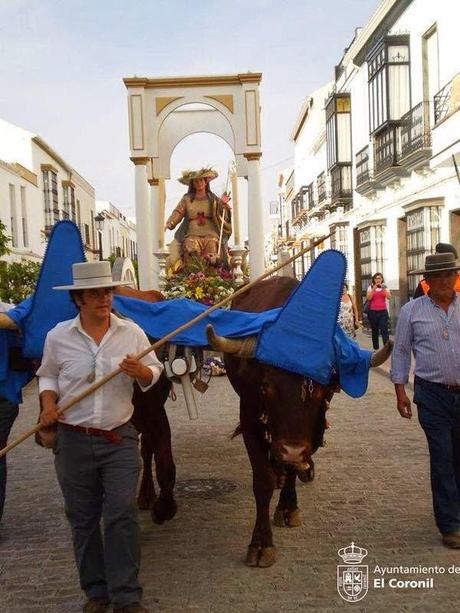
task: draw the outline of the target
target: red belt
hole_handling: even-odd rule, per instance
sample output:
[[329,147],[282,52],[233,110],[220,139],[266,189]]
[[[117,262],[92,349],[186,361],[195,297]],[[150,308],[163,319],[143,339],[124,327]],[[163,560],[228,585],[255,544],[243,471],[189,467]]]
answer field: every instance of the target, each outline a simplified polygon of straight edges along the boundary
[[106,438],[110,442],[116,444],[120,444],[122,441],[122,436],[118,433],[112,430],[106,430],[83,426],[78,425],[74,425],[63,422],[59,422],[60,426],[66,429],[77,431],[88,435],[99,436]]

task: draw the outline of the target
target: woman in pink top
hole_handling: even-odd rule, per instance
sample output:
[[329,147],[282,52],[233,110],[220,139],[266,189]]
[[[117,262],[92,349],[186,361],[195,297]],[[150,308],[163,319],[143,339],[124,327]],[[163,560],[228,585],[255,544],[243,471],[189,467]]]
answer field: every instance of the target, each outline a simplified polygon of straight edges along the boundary
[[368,314],[369,322],[371,327],[373,348],[378,350],[379,346],[379,335],[381,333],[384,345],[389,339],[389,333],[388,329],[389,317],[386,300],[390,297],[390,292],[384,283],[384,279],[382,274],[378,272],[373,275],[372,280],[372,284],[367,291],[367,299],[369,303],[369,310]]

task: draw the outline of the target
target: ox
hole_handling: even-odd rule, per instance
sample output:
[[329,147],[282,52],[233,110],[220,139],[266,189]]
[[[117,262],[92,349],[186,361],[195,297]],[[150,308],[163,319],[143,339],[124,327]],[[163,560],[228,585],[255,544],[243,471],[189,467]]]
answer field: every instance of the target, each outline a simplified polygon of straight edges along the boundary
[[[174,489],[176,477],[176,469],[172,453],[170,425],[164,405],[170,392],[172,384],[163,371],[157,383],[146,392],[142,392],[135,381],[132,400],[134,408],[132,419],[133,424],[141,435],[141,455],[143,463],[143,468],[137,502],[140,509],[150,509],[153,521],[160,524],[173,518],[177,511],[177,506],[174,496]],[[124,286],[118,286],[115,291],[117,294],[150,302],[158,302],[164,300],[162,293],[155,290],[139,290]],[[156,477],[160,491],[157,497],[155,490],[152,468],[152,460],[154,461]]]
[[[322,444],[326,421],[325,414],[334,391],[338,391],[338,386],[333,382],[326,387],[296,374],[266,365],[250,357],[254,354],[255,338],[229,339],[216,336],[209,325],[208,339],[213,348],[223,352],[228,377],[240,400],[240,423],[234,435],[242,434],[253,472],[253,490],[256,503],[256,520],[246,557],[246,564],[250,566],[269,567],[276,561],[276,555],[270,522],[270,503],[275,487],[282,487],[274,516],[274,523],[278,526],[297,526],[301,524],[295,485],[297,474],[304,481],[312,480],[314,476],[314,463],[311,457]],[[272,277],[255,285],[244,294],[234,299],[231,308],[251,312],[257,312],[281,306],[299,283],[290,277]]]

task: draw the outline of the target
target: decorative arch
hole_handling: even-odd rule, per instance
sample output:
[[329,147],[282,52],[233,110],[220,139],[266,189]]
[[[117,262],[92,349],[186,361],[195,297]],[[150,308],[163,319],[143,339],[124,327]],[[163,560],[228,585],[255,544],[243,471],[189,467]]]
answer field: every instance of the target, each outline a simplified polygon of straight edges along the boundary
[[[205,132],[220,136],[233,150],[236,162],[236,176],[248,178],[248,201],[249,257],[252,279],[264,271],[264,250],[263,220],[260,174],[261,141],[259,87],[262,74],[249,72],[230,75],[166,77],[157,78],[135,77],[125,78],[124,82],[128,92],[129,131],[131,159],[135,165],[137,236],[139,251],[139,273],[141,289],[147,289],[158,284],[158,264],[152,256],[163,248],[162,230],[164,223],[164,180],[170,178],[170,160],[175,147],[186,137],[196,133]],[[180,111],[181,107],[199,103],[213,110]],[[150,198],[148,191],[150,183]]]

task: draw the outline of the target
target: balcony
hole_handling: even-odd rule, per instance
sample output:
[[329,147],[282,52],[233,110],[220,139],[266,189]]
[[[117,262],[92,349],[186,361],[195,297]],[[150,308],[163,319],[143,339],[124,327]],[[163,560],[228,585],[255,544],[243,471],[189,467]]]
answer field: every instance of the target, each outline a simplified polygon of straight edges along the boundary
[[306,208],[299,209],[296,213],[295,217],[292,218],[291,223],[292,227],[296,227],[297,226],[301,229],[307,222],[308,212]]
[[410,173],[405,167],[400,165],[398,160],[400,156],[400,137],[401,129],[400,122],[394,122],[388,124],[374,136],[374,159],[375,179],[384,186],[388,185],[401,177],[408,176]]
[[409,170],[415,170],[428,165],[428,161],[431,156],[431,137],[429,125],[429,106],[427,102],[422,102],[413,108],[401,118],[400,139],[401,149],[399,157],[399,163]]
[[370,157],[370,152],[369,145],[358,151],[355,157],[356,171],[356,185],[355,190],[360,194],[364,196],[369,196],[374,193],[377,189],[381,189],[383,186],[374,179],[373,169],[371,168]]
[[434,97],[434,126],[432,130],[432,157],[430,163],[432,168],[452,166],[452,156],[460,156],[460,141],[459,137],[460,131],[460,72],[455,77],[440,90]]
[[349,164],[342,164],[334,166],[330,171],[331,179],[331,208],[340,205],[347,207],[352,203],[352,190],[351,167],[351,163]]

